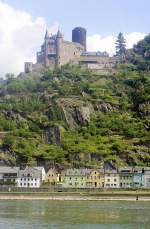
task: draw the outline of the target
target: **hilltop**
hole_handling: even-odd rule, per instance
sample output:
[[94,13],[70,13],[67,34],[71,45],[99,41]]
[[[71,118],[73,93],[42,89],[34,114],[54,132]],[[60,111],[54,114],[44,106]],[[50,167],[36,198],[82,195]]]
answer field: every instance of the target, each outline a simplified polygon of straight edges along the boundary
[[18,76],[17,78],[10,79],[4,84],[0,86],[0,158],[7,164],[24,164],[53,165],[61,167],[99,167],[102,162],[109,162],[115,166],[136,165],[150,165],[150,93],[149,50],[149,41],[147,36],[144,41],[138,43],[133,50],[128,50],[125,62],[116,65],[115,69],[110,73],[105,74],[87,69],[76,65],[65,65],[60,68],[43,72],[41,76],[34,76],[29,74],[25,77]]

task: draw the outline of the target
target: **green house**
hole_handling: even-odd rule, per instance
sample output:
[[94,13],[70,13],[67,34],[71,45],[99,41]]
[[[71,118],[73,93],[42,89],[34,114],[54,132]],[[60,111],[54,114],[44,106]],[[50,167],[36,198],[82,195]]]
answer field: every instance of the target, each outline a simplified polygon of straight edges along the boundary
[[64,174],[64,179],[62,185],[63,188],[86,188],[86,184],[87,180],[88,169],[67,169],[65,175]]

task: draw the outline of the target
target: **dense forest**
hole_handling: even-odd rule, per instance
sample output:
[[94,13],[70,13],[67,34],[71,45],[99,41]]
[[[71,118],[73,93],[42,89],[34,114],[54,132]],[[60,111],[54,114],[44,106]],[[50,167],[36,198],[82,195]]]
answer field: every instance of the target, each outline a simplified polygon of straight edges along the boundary
[[9,77],[5,84],[0,85],[0,159],[6,164],[12,165],[31,164],[49,164],[62,167],[99,167],[104,162],[108,162],[115,166],[138,165],[150,165],[150,61],[150,35],[129,50],[123,49],[123,55],[120,53],[121,58],[112,71],[107,74],[90,70],[81,66],[69,65],[69,64],[53,70],[47,70],[40,76],[25,75],[25,77],[19,76],[17,78]]

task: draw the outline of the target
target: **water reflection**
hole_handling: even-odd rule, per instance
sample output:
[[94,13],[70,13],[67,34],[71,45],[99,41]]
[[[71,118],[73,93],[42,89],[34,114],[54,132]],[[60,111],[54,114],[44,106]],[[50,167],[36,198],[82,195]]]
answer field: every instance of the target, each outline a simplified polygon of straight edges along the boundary
[[150,221],[150,204],[147,202],[140,202],[98,201],[33,201],[11,201],[0,201],[0,229],[27,229],[34,228],[39,229],[44,228],[67,229],[97,229],[95,228],[104,229],[131,229],[149,229]]

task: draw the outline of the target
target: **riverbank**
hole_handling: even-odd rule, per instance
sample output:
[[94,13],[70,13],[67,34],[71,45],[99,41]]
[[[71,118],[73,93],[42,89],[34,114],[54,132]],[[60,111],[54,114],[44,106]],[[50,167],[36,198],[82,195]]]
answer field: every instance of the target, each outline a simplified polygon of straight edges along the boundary
[[58,193],[34,193],[30,192],[22,193],[15,193],[7,192],[9,193],[4,192],[6,193],[0,193],[0,200],[51,200],[70,201],[104,201],[102,200],[109,201],[150,201],[150,194],[149,192],[141,193],[143,192],[128,193],[130,192],[124,193],[125,192],[116,193],[118,192],[110,193],[109,192],[103,193]]

